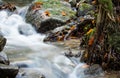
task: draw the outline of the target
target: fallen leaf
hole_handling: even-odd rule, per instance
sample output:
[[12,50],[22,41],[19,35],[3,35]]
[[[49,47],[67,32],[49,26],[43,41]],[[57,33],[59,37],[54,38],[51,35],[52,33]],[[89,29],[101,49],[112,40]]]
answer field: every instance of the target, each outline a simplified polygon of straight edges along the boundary
[[42,2],[35,2],[32,8],[32,10],[39,10],[43,4]]
[[88,42],[88,45],[91,46],[93,44],[94,40],[94,36],[90,38]]
[[36,2],[33,4],[38,5],[43,5],[43,2]]
[[65,11],[63,11],[61,12],[62,16],[66,16],[67,15]]
[[93,32],[93,29],[91,29],[85,34],[88,35],[92,32]]
[[44,12],[46,16],[50,16],[50,12],[47,10]]

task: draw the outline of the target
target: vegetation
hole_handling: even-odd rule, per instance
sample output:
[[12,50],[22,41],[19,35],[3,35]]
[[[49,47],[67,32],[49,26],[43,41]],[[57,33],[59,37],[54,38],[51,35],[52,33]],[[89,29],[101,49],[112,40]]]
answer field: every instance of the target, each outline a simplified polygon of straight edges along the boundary
[[[89,39],[89,41],[86,45],[86,47],[87,47],[83,56],[82,61],[84,61],[90,65],[95,64],[100,64],[103,68],[103,69],[107,70],[108,69],[116,70],[120,70],[119,65],[120,67],[120,61],[119,63],[120,57],[120,39],[119,41],[120,35],[120,30],[119,26],[120,27],[119,23],[115,17],[117,17],[116,10],[115,10],[112,8],[116,6],[113,6],[113,4],[112,0],[98,0],[98,14],[96,20],[97,18],[96,25],[96,31],[92,38]],[[91,45],[89,45],[89,44],[91,40]],[[115,1],[118,2],[119,4],[119,1]]]

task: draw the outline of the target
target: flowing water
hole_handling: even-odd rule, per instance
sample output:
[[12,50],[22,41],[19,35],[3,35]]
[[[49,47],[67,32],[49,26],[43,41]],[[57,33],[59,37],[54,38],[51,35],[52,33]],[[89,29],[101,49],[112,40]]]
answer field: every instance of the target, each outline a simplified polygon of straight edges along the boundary
[[[78,62],[80,61],[76,59],[72,61],[63,55],[63,54],[65,51],[65,49],[64,48],[53,45],[47,44],[43,42],[45,35],[38,34],[31,25],[25,22],[25,17],[24,19],[25,10],[24,12],[22,11],[26,9],[25,8],[24,6],[23,8],[19,9],[18,13],[9,14],[7,11],[0,11],[0,30],[2,34],[3,34],[6,39],[7,37],[7,43],[4,50],[2,51],[6,52],[10,60],[12,65],[18,64],[18,66],[23,67],[31,68],[39,70],[40,73],[44,74],[46,78],[85,78],[84,71],[83,73],[84,69],[81,67],[85,64]],[[72,63],[75,61],[77,61],[76,63]],[[21,35],[21,31],[23,32]],[[36,78],[38,78],[37,76]]]

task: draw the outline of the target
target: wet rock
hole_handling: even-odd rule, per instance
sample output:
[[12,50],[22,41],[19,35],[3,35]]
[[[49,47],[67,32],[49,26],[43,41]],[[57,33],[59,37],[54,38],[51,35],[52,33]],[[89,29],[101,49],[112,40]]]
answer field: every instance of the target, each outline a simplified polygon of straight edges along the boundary
[[92,65],[83,72],[87,75],[95,75],[93,76],[102,75],[104,73],[100,65],[96,64]]
[[0,64],[10,65],[9,64],[9,60],[6,54],[2,52],[0,54]]
[[32,24],[38,32],[43,33],[45,33],[47,31],[52,30],[57,27],[61,26],[69,19],[75,15],[75,12],[73,11],[72,10],[64,1],[58,1],[60,0],[54,1],[51,0],[49,1],[42,0],[41,2],[36,2],[30,5],[28,11],[26,15],[26,22],[28,22]]
[[18,72],[19,71],[17,67],[5,65],[4,64],[0,64],[0,78],[15,78]]
[[0,32],[0,51],[2,51],[6,43],[6,38],[4,38],[1,34]]
[[44,78],[46,77],[42,74],[41,73],[38,69],[32,68],[23,68],[25,69],[20,69],[19,74],[18,73],[17,78],[19,77],[22,78]]

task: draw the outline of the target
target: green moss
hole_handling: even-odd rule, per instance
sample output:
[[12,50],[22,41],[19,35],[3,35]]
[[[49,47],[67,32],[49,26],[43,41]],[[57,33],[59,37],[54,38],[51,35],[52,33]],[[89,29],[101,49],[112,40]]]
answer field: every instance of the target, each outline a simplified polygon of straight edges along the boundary
[[[36,0],[36,2],[42,2],[43,3],[42,7],[44,10],[48,10],[50,12],[51,16],[52,17],[56,16],[55,17],[63,18],[61,19],[66,20],[67,19],[75,16],[75,12],[69,7],[60,2],[60,0]],[[66,16],[62,16],[61,12],[64,11],[66,14]]]
[[84,10],[92,8],[92,5],[86,3],[82,3],[80,6],[79,10],[84,11]]

